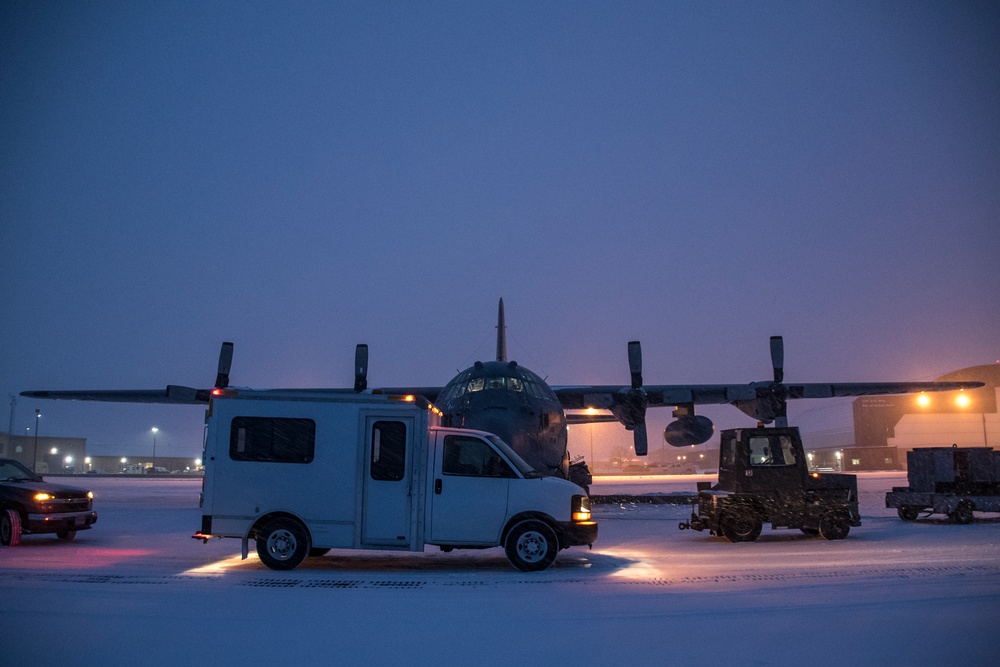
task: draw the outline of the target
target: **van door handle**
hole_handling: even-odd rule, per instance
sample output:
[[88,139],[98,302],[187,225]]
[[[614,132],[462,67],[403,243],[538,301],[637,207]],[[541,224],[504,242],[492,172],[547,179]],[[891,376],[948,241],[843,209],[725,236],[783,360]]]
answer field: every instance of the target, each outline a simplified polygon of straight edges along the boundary
[[436,479],[435,484],[435,494],[441,494],[442,492],[442,480],[440,479]]

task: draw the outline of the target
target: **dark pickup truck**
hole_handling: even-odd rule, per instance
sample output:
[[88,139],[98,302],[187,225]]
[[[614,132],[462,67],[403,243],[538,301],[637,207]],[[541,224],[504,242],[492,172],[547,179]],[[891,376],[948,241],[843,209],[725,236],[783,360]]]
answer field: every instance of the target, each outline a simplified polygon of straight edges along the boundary
[[97,520],[97,513],[92,509],[93,493],[87,490],[47,482],[17,461],[10,459],[0,459],[0,546],[15,546],[20,543],[22,534],[55,534],[62,540],[74,539],[77,531],[91,528]]

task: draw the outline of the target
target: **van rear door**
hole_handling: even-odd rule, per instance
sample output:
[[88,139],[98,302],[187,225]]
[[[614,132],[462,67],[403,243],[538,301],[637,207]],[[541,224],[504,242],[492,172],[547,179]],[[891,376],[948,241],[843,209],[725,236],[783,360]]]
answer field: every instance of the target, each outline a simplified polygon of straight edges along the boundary
[[433,484],[427,533],[431,536],[427,541],[434,544],[497,545],[506,518],[510,480],[517,477],[510,465],[489,442],[474,436],[437,432],[434,449]]

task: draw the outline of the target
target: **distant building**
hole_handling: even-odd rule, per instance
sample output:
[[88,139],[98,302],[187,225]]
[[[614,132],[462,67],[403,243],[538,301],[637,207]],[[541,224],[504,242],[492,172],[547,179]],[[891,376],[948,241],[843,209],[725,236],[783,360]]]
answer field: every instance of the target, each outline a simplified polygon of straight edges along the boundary
[[11,435],[0,432],[0,457],[14,459],[40,474],[46,474],[68,472],[86,472],[86,439],[60,437]]
[[[1000,386],[1000,363],[967,368],[944,375],[937,381],[982,381],[986,386],[974,390],[890,396],[859,397],[853,403],[856,448],[877,451],[884,448],[893,448],[905,451],[916,447],[949,446],[953,444],[965,447],[987,446],[1000,447],[1000,417],[997,413],[997,393]],[[905,461],[905,454],[899,452],[898,461]]]

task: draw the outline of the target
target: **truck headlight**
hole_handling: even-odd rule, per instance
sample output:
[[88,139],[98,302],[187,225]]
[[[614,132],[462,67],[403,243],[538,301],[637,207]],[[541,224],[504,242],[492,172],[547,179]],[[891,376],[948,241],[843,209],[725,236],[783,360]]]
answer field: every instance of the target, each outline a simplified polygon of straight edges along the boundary
[[571,514],[573,522],[589,522],[591,519],[591,509],[589,497],[584,495],[574,495],[572,499],[572,509]]

